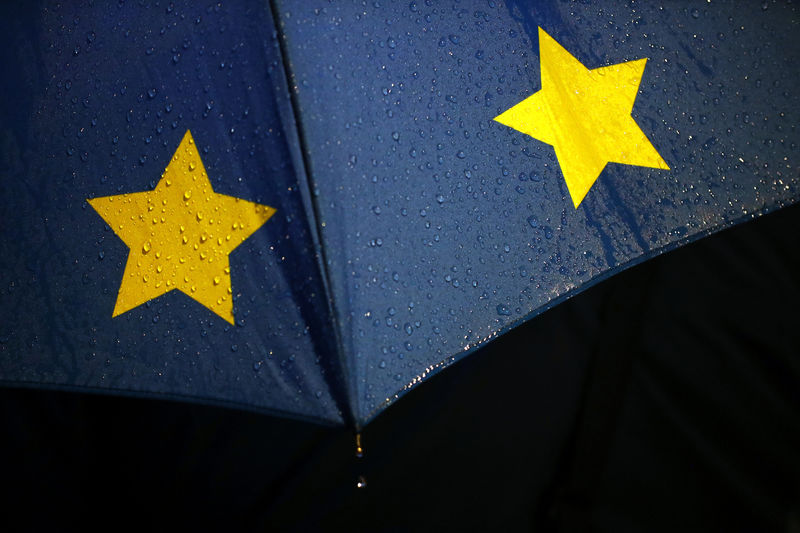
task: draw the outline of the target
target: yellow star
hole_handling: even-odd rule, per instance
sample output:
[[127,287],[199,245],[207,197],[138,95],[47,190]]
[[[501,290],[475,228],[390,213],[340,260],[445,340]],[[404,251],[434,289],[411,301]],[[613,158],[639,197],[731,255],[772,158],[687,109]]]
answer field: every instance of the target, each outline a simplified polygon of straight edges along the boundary
[[539,27],[540,64],[542,89],[498,116],[494,120],[553,146],[560,166],[576,209],[608,162],[664,169],[670,169],[631,116],[646,60],[642,59],[589,70]]
[[130,249],[115,307],[112,316],[117,316],[165,293],[177,289],[191,297],[230,323],[234,323],[229,254],[274,214],[273,208],[214,192],[191,134],[188,130],[154,190],[149,191],[96,198],[87,200]]

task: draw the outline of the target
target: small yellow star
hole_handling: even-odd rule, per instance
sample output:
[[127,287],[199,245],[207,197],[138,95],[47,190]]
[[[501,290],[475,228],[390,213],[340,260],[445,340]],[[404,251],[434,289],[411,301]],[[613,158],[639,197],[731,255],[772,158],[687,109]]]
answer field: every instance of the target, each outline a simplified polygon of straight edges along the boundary
[[646,60],[642,59],[589,70],[543,30],[539,27],[541,90],[499,115],[494,120],[553,146],[575,207],[577,208],[608,162],[664,169],[670,169],[631,116]]
[[150,191],[88,199],[89,204],[96,210],[130,249],[115,307],[112,316],[117,316],[176,288],[191,297],[230,323],[234,323],[229,254],[274,214],[273,208],[214,192],[191,134],[188,130],[155,188]]

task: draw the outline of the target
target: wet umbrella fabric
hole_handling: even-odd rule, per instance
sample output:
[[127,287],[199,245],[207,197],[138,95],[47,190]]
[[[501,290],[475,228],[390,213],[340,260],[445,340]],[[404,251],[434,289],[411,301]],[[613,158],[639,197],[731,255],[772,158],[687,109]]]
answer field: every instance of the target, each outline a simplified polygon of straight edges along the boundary
[[184,2],[146,9],[123,5],[5,8],[5,94],[2,215],[7,222],[0,260],[9,280],[4,291],[0,376],[5,383],[164,396],[232,405],[335,424],[365,424],[411,387],[503,332],[618,270],[708,233],[796,200],[797,97],[790,90],[799,49],[790,35],[792,6],[623,7],[540,3],[432,3],[364,6],[278,1],[271,5],[244,2],[203,8]]
[[[71,530],[95,521],[118,521],[160,528],[173,522],[178,528],[298,531],[590,531],[791,531],[797,515],[799,419],[796,310],[800,258],[794,234],[800,207],[793,206],[646,262],[584,292],[514,330],[421,385],[364,429],[365,456],[355,458],[351,432],[235,410],[173,402],[30,390],[0,389],[4,481],[14,489],[7,497],[1,524],[26,524],[28,530]],[[367,490],[356,488],[356,475],[366,476]]]

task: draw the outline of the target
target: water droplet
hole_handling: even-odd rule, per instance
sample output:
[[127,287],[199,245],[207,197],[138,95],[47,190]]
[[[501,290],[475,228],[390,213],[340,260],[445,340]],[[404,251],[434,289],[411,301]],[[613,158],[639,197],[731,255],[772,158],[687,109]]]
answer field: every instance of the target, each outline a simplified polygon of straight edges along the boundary
[[143,248],[143,253],[147,254],[151,249],[151,243],[148,241],[146,241],[143,245],[142,250]]
[[183,198],[188,201],[191,197],[191,190],[188,190],[184,192]]
[[503,316],[510,316],[511,312],[508,308],[508,307],[502,304],[498,304],[500,305],[497,305],[496,310],[497,314]]

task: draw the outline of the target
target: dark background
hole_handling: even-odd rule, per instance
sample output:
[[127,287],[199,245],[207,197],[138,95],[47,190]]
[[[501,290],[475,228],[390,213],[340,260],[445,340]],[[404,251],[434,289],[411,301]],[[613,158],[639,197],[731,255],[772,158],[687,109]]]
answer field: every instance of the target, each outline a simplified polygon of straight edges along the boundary
[[[38,531],[128,527],[300,531],[688,531],[800,531],[800,345],[798,207],[791,207],[705,239],[619,274],[509,333],[418,387],[370,424],[363,433],[365,456],[356,459],[352,432],[231,410],[170,402],[43,391],[0,389],[0,477],[7,493],[0,500],[0,524]],[[366,478],[366,488],[355,488],[359,476]]]

